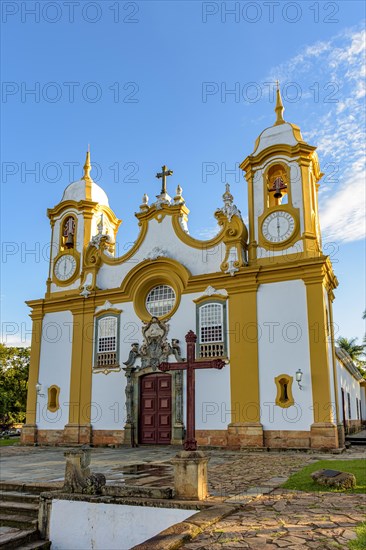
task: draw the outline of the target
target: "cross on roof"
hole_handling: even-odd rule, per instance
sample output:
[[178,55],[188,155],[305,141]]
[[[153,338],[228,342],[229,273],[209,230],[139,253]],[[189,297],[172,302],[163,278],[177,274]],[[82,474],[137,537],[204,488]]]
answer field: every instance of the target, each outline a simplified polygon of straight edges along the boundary
[[167,176],[171,176],[173,173],[173,171],[168,169],[166,165],[162,166],[162,172],[156,174],[156,178],[160,179],[161,177],[162,181],[162,185],[161,194],[165,194],[167,193],[166,184],[166,178]]

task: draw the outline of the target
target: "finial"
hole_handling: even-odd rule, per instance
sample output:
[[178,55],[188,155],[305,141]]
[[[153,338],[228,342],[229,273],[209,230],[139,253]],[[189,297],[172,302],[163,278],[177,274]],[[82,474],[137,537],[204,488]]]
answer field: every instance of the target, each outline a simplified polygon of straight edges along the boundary
[[276,121],[274,125],[279,125],[285,123],[285,121],[283,117],[284,107],[282,101],[282,99],[279,85],[279,81],[277,79],[276,84],[276,105],[275,109],[276,117]]
[[98,230],[98,234],[102,235],[103,234],[104,224],[104,216],[102,212],[101,215],[99,223],[97,225]]
[[183,191],[182,187],[178,184],[176,190],[176,194],[174,198],[174,205],[184,204],[184,199],[182,195]]
[[86,154],[86,158],[85,163],[83,168],[84,170],[84,174],[82,178],[82,179],[86,180],[87,179],[91,180],[90,173],[91,169],[90,154],[90,145],[88,145],[88,150]]
[[149,198],[147,194],[145,193],[143,196],[142,200],[142,204],[147,206],[148,204]]

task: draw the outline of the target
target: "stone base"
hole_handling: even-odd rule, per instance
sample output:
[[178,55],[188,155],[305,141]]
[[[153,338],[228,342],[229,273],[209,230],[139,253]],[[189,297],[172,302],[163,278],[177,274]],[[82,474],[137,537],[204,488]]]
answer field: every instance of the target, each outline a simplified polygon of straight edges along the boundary
[[195,434],[198,445],[207,446],[213,446],[226,447],[228,443],[228,434],[227,430],[196,430]]
[[345,447],[345,432],[343,424],[339,423],[341,424],[337,424],[338,443],[340,449]]
[[263,447],[264,441],[263,430],[263,426],[259,423],[235,423],[229,424],[228,429],[227,443],[229,448],[234,449],[239,449],[249,447],[257,448],[258,447]]
[[208,496],[207,473],[207,464],[209,459],[203,451],[180,451],[172,461],[174,468],[174,478],[175,496],[177,499],[192,500],[203,500]]
[[37,432],[38,432],[36,424],[27,424],[23,425],[20,439],[20,443],[23,445],[33,445],[37,443]]
[[91,433],[92,429],[90,425],[83,425],[67,424],[64,429],[63,434],[63,444],[72,446],[73,445],[89,445],[91,441]]
[[38,430],[37,441],[38,445],[61,446],[63,445],[64,432],[61,428],[61,430]]
[[270,448],[276,448],[307,449],[311,447],[311,438],[310,431],[284,430],[265,430],[264,433],[264,446]]
[[311,448],[324,449],[334,449],[339,448],[338,436],[338,432],[336,424],[331,423],[315,423],[311,425],[310,437],[311,441]]
[[125,440],[125,434],[124,430],[92,430],[91,440],[92,446],[119,446],[124,444]]

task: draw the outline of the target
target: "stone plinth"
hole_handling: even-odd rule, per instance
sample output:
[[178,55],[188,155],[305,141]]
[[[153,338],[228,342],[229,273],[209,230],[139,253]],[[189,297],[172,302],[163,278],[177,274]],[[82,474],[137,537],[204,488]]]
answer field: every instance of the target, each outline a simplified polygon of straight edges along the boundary
[[33,445],[38,442],[37,441],[37,425],[35,424],[25,424],[22,429],[20,440],[21,444],[26,445]]
[[339,448],[338,435],[338,430],[336,425],[332,423],[315,423],[311,425],[310,436],[311,444],[311,448],[324,449],[333,449]]
[[90,444],[91,438],[91,425],[66,424],[64,429],[63,438],[63,444],[68,445],[86,445]]
[[254,422],[252,423],[235,423],[229,424],[228,429],[228,446],[233,449],[239,449],[247,447],[263,447],[263,426],[258,422]]
[[180,451],[172,461],[174,468],[174,475],[175,497],[178,499],[193,500],[203,500],[208,496],[207,471],[208,458],[203,451]]

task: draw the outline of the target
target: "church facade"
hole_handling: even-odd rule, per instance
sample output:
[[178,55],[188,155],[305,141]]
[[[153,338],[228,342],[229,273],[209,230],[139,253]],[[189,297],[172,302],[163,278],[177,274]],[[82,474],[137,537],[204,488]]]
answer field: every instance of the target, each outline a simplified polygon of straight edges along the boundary
[[303,140],[299,127],[284,121],[282,99],[277,90],[276,121],[256,139],[254,150],[241,164],[247,183],[249,219],[247,228],[227,184],[221,206],[215,213],[219,228],[216,236],[205,242],[191,237],[188,228],[188,210],[179,185],[173,198],[167,193],[167,178],[173,173],[164,166],[158,176],[162,181],[161,192],[151,204],[145,194],[136,216],[140,231],[132,248],[120,258],[115,255],[116,235],[121,222],[110,208],[106,194],[92,179],[89,151],[82,179],[66,187],[61,202],[48,211],[51,227],[51,258],[45,298],[28,302],[33,323],[26,423],[22,430],[23,444],[96,445],[181,444],[186,430],[186,374],[183,370],[160,371],[160,363],[183,361],[186,356],[185,335],[192,329],[196,334],[196,362],[221,358],[226,364],[222,369],[197,369],[195,403],[196,438],[199,444],[235,448],[255,447],[320,448],[330,449],[343,447],[345,429],[358,429],[366,415],[364,382],[342,357],[335,355],[332,304],[337,283],[330,259],[323,254],[318,209],[318,186],[322,175],[315,148]]

